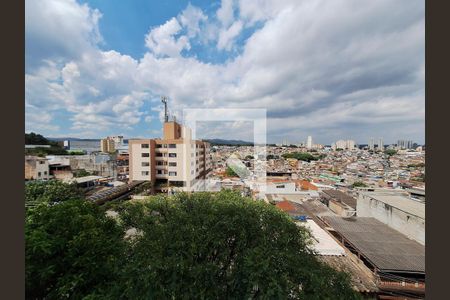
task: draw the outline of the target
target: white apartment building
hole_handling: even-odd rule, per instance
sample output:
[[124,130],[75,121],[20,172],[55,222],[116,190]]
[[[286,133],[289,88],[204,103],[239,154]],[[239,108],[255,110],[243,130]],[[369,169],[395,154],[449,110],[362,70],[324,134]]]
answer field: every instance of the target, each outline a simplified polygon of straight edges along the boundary
[[353,150],[355,146],[355,142],[352,140],[337,140],[332,146],[332,147],[334,150],[339,149]]
[[307,139],[307,149],[312,149],[313,145],[312,136],[308,136]]

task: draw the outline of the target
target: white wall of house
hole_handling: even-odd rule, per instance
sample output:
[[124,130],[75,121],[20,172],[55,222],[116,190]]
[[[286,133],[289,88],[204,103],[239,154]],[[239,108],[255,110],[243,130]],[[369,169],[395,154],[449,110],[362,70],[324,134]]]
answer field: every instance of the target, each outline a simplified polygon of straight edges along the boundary
[[[415,215],[411,214],[392,206],[363,194],[360,194],[357,199],[357,217],[372,217],[382,222],[423,245],[425,245],[425,219]],[[407,198],[405,198],[405,201],[414,201]]]

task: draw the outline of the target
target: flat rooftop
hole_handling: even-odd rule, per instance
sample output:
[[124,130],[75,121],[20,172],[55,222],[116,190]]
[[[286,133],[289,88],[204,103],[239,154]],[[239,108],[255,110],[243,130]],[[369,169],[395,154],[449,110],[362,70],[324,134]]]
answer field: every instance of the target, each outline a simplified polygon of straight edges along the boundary
[[349,206],[354,209],[356,209],[356,203],[357,203],[355,198],[341,191],[337,190],[333,190],[329,189],[331,190],[323,190],[322,192],[329,196],[330,197],[343,203]]
[[82,183],[90,182],[91,181],[95,181],[103,178],[105,178],[101,176],[97,176],[91,175],[92,176],[88,176],[75,178],[68,179],[67,181],[73,181],[79,184]]
[[361,195],[366,196],[382,202],[405,212],[423,219],[425,219],[425,203],[403,196],[396,194],[384,192],[362,192]]
[[417,242],[409,239],[404,235],[375,219],[363,217],[347,218],[324,216],[323,220],[337,232],[370,262],[374,266],[378,269],[383,272],[412,273],[425,274],[425,247]]

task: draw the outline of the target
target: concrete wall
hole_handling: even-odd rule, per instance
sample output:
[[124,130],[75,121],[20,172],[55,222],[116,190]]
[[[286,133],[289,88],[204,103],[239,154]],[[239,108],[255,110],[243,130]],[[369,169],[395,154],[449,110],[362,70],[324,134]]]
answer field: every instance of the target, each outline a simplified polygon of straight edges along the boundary
[[296,187],[295,182],[282,182],[278,183],[276,182],[274,183],[268,183],[266,189],[266,194],[273,194],[282,193],[280,194],[289,193],[296,193]]
[[[358,217],[372,217],[382,222],[423,245],[425,245],[425,220],[416,216],[408,214],[405,212],[365,195],[360,195],[357,199],[357,213]],[[404,200],[407,201],[414,201],[412,200]]]
[[49,168],[49,163],[47,159],[42,158],[28,157],[29,158],[25,158],[25,179],[30,180],[48,180],[50,179]]
[[341,204],[333,200],[330,200],[328,204],[328,206],[330,209],[331,210],[338,215],[344,217],[348,217],[351,215],[348,209],[347,209]]

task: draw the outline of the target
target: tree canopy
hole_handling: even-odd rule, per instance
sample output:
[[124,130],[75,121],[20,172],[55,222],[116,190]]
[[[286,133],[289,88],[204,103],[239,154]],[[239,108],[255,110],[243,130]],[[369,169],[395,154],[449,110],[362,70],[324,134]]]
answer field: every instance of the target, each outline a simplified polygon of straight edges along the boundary
[[76,170],[72,173],[74,173],[74,177],[83,177],[92,175],[92,174],[84,169],[78,169],[80,170]]
[[282,157],[286,159],[287,158],[293,158],[299,160],[306,161],[308,162],[318,160],[324,157],[325,156],[320,156],[318,157],[313,155],[309,153],[303,152],[295,152],[291,153],[288,153],[282,154]]
[[[155,196],[144,202],[127,202],[120,208],[117,224],[100,212],[100,209],[81,201],[70,201],[41,207],[27,218],[26,232],[27,244],[27,298],[62,298],[67,294],[69,298],[110,299],[289,299],[355,299],[359,297],[350,286],[349,276],[333,269],[318,260],[308,246],[310,242],[310,234],[305,228],[298,226],[283,212],[272,205],[241,197],[237,192],[223,191],[218,193],[177,194],[173,196]],[[131,237],[124,238],[124,232],[135,232]]]
[[361,181],[357,181],[353,183],[352,186],[353,187],[367,187],[367,183],[366,185],[365,183]]
[[397,150],[392,149],[388,149],[384,151],[384,155],[385,154],[389,156],[392,156],[396,154],[397,152]]
[[79,199],[83,198],[79,190],[75,184],[64,183],[60,181],[52,180],[50,181],[30,181],[25,184],[25,200],[26,204],[37,203],[37,202],[41,203],[43,202],[48,203],[52,203],[61,202],[73,199]]
[[123,239],[123,232],[120,227],[113,219],[109,218],[95,205],[83,200],[70,200],[50,205],[40,205],[35,209],[27,212],[25,232],[26,244],[25,256],[26,270],[26,299],[80,299],[87,296],[102,298],[109,286],[113,284],[119,271],[120,260],[125,250],[125,243]]
[[25,132],[25,145],[50,145],[50,148],[42,147],[33,148],[29,149],[25,149],[25,155],[34,155],[42,157],[48,155],[65,155],[69,153],[55,141],[51,141],[46,138],[42,135],[32,132],[28,134]]

